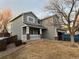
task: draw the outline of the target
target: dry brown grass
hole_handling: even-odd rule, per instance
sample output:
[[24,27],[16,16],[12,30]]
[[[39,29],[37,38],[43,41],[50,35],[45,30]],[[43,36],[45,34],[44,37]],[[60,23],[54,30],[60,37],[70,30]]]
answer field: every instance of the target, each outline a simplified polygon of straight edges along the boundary
[[75,43],[78,47],[71,47],[71,43],[69,42],[60,41],[46,40],[40,40],[36,41],[32,41],[27,43],[24,48],[21,49],[9,55],[2,58],[0,58],[1,59],[79,59],[79,48],[78,44],[76,43]]

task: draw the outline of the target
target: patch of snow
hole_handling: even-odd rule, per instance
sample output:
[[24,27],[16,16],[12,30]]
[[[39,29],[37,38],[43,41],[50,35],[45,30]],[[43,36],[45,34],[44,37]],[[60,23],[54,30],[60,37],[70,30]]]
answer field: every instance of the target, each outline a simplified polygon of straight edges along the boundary
[[7,37],[0,37],[0,40],[2,40],[6,38],[9,38]]

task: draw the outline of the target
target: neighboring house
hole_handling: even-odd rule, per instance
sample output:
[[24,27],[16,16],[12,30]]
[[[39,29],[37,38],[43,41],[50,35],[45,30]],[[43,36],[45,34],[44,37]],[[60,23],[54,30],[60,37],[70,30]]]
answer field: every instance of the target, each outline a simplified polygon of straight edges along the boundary
[[56,15],[48,17],[45,18],[41,20],[36,17],[32,12],[26,12],[28,13],[23,13],[15,18],[11,21],[11,31],[12,33],[11,34],[12,36],[17,35],[18,37],[18,39],[20,39],[24,42],[27,40],[31,40],[44,38],[49,39],[53,39],[58,36],[57,34],[59,33],[57,32],[60,28],[61,30],[61,24],[60,26],[61,23],[57,20],[59,19]]
[[42,30],[46,29],[39,23],[40,20],[31,12],[26,12],[28,13],[24,13],[18,16],[11,21],[11,29],[12,35],[11,33],[12,36],[17,35],[19,40],[20,38],[24,43],[27,39],[28,40],[41,39],[42,35]]
[[43,31],[43,37],[45,38],[52,39],[56,39],[54,38],[58,37],[58,32],[63,31],[63,32],[65,31],[61,30],[61,25],[64,23],[61,23],[61,21],[57,15],[52,15],[54,16],[50,16],[45,18],[40,21],[42,25],[47,29]]

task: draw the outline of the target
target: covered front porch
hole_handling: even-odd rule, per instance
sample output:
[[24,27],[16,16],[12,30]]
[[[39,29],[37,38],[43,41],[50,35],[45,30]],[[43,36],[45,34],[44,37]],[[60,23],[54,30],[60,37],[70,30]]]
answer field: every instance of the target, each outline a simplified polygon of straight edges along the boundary
[[42,33],[43,29],[46,29],[42,27],[38,27],[28,26],[23,26],[22,29],[22,41],[25,42],[28,40],[35,40],[43,38],[42,37]]

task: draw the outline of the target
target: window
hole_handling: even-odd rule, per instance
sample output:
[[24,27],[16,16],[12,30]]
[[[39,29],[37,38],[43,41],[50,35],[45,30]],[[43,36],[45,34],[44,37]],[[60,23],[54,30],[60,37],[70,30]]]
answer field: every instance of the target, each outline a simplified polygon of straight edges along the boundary
[[23,33],[25,36],[26,32],[26,27],[23,27]]
[[35,28],[30,28],[30,34],[40,34],[40,30]]
[[34,18],[30,16],[28,16],[27,19],[27,21],[31,23],[35,23],[35,18]]
[[29,17],[29,21],[32,22],[33,22],[33,18]]
[[41,21],[38,20],[38,24],[41,24]]

